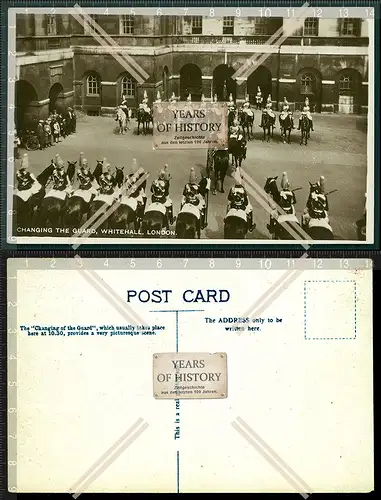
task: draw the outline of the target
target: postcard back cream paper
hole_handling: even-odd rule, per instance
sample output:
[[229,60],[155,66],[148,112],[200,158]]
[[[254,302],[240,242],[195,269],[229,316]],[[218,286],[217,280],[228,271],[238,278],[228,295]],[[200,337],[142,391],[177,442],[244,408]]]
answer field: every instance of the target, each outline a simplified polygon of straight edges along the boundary
[[[214,268],[200,258],[198,270],[161,260],[161,268],[151,269],[142,261],[113,261],[104,266],[104,259],[76,262],[68,260],[36,260],[12,259],[8,264],[9,284],[9,301],[16,304],[9,317],[9,347],[16,346],[15,359],[9,366],[9,379],[17,382],[16,412],[9,413],[9,425],[17,427],[17,438],[12,440],[8,460],[16,463],[17,471],[8,487],[19,492],[229,492],[366,492],[373,489],[372,314],[372,270],[346,262],[346,269],[329,269],[324,262],[315,269],[281,269],[225,269],[223,261],[214,261]],[[154,355],[167,353],[187,374],[224,372],[217,363],[193,366],[186,364],[216,353],[225,353],[227,397],[205,399],[195,393],[191,399],[162,399],[154,396]],[[199,378],[191,383],[209,390],[208,383]],[[16,394],[14,385],[9,386],[10,396]],[[168,373],[166,364],[160,373]]]

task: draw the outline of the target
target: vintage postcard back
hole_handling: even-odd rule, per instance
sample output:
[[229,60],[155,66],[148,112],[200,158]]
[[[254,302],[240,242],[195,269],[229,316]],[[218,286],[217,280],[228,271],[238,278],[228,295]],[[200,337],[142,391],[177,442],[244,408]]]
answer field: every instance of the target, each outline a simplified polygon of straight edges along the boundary
[[78,259],[12,259],[8,261],[8,360],[9,490],[20,492],[139,492],[299,492],[305,496],[315,492],[365,492],[373,490],[372,262],[363,260],[251,260],[167,259]]
[[217,7],[213,6],[113,7],[106,4],[95,7],[21,7],[8,9],[7,154],[7,244],[73,244],[78,239],[90,245],[208,244],[294,244],[319,242],[332,246],[343,244],[374,244],[375,167],[375,9],[368,6],[283,6]]

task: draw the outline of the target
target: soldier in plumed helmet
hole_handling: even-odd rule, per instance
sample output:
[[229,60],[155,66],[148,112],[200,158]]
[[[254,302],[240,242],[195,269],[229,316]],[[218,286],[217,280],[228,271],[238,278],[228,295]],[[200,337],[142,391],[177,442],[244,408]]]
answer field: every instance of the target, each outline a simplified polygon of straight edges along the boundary
[[228,199],[229,203],[227,209],[227,214],[230,209],[243,210],[246,214],[248,229],[251,233],[256,226],[253,222],[253,209],[248,197],[247,193],[243,185],[237,180],[236,184],[231,188],[228,195]]

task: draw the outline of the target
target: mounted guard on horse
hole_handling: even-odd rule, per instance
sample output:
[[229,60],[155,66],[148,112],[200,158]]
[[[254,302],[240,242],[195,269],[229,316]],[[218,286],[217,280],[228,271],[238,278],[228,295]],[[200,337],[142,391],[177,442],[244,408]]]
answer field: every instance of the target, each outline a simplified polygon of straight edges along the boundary
[[194,168],[192,166],[190,173],[189,182],[184,187],[180,208],[180,211],[178,215],[178,226],[182,221],[182,219],[191,215],[195,217],[197,222],[196,225],[196,231],[199,236],[200,231],[206,227],[206,201],[201,191],[203,190],[197,181]]
[[16,173],[17,188],[13,191],[15,195],[20,197],[25,202],[29,200],[31,196],[35,195],[40,191],[42,187],[34,175],[28,170],[29,166],[29,162],[27,152],[22,156],[20,168]]
[[236,105],[233,99],[232,93],[230,93],[229,98],[229,100],[227,104],[228,112],[228,127],[230,128],[233,123],[236,111]]
[[243,104],[240,111],[240,122],[246,139],[245,129],[246,131],[247,129],[247,138],[250,139],[250,134],[254,133],[253,132],[252,130],[254,119],[254,113],[251,107],[249,96],[247,95]]
[[256,105],[257,109],[261,109],[263,104],[263,98],[261,90],[261,89],[258,85],[257,90],[257,92],[255,97],[256,101]]
[[[296,216],[295,209],[296,198],[294,193],[291,189],[289,180],[286,172],[283,172],[281,182],[281,188],[280,192],[276,186],[276,178],[274,178],[275,185],[269,186],[268,190],[265,186],[265,191],[272,196],[274,202],[277,203],[284,213],[278,214],[278,210],[270,202],[270,207],[274,209],[270,213],[270,222],[267,228],[271,234],[275,234],[278,232],[283,232],[280,226],[283,223],[288,222],[292,222],[296,224],[300,224]],[[288,239],[288,231],[285,229],[285,237],[279,239]]]
[[152,185],[150,190],[152,195],[151,198],[152,203],[148,207],[145,213],[146,216],[150,212],[161,212],[165,219],[165,224],[167,228],[174,223],[173,208],[173,204],[171,199],[169,196],[169,185],[170,175],[167,170],[161,170],[159,174],[157,179],[153,181]]
[[148,129],[149,125],[149,124],[153,119],[152,109],[149,107],[148,102],[148,98],[147,93],[145,90],[142,102],[140,103],[137,111],[138,127],[137,133],[139,134],[140,123],[142,123],[143,127],[143,132],[145,135]]
[[253,208],[250,202],[246,191],[243,185],[238,183],[231,188],[228,195],[228,199],[227,216],[231,210],[241,210],[245,213],[247,225],[250,232],[254,230],[256,226],[253,222]]
[[307,97],[306,96],[304,104],[303,109],[299,118],[299,122],[298,129],[299,131],[301,128],[301,123],[304,116],[306,116],[308,119],[310,123],[310,130],[314,131],[313,124],[313,122],[310,110],[309,102],[309,98]]
[[310,183],[310,192],[302,218],[302,225],[313,239],[333,239],[334,237],[328,214],[329,208],[328,199],[328,195],[325,190],[325,179],[322,175],[317,183]]
[[233,163],[236,169],[241,166],[242,160],[246,158],[246,143],[242,127],[239,123],[238,116],[234,120],[232,125],[229,130],[228,151],[233,157]]
[[270,93],[267,99],[266,108],[262,110],[261,122],[260,127],[263,128],[264,134],[264,139],[266,139],[266,133],[267,131],[267,136],[268,142],[270,138],[270,134],[273,135],[273,130],[275,127],[275,121],[276,117],[274,112],[272,109],[272,101]]
[[286,97],[284,99],[281,112],[279,116],[279,120],[281,131],[281,137],[282,135],[285,143],[286,141],[286,134],[288,130],[288,143],[290,143],[290,136],[291,130],[295,128],[294,123],[293,115]]

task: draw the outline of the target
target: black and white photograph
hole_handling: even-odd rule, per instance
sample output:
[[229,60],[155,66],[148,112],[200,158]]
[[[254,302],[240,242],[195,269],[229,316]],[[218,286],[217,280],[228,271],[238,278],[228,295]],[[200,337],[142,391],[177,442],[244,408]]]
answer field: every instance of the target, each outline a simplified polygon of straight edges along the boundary
[[8,134],[7,243],[69,243],[78,239],[89,244],[203,243],[297,244],[304,243],[351,244],[374,244],[374,13],[372,8],[317,7],[273,8],[181,8],[82,8],[78,6],[63,8],[13,8],[9,10],[8,83]]

